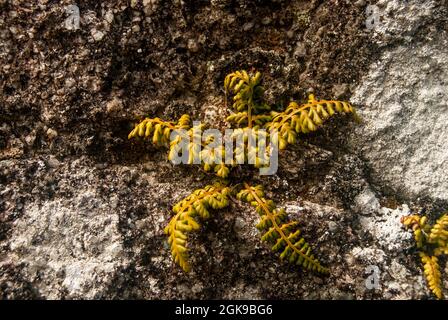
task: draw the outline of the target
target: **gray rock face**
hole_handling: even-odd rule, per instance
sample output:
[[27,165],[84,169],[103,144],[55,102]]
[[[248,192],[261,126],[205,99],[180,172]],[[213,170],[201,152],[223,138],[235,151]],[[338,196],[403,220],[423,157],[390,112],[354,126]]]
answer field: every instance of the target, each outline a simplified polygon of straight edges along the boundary
[[[435,1],[413,1],[404,3],[400,1],[379,1],[378,6],[384,5],[385,20],[379,24],[375,31],[384,36],[377,40],[380,45],[388,45],[377,61],[373,63],[356,88],[351,99],[357,105],[361,106],[360,114],[365,122],[357,131],[353,139],[353,146],[359,149],[363,157],[367,159],[373,171],[372,175],[381,184],[386,184],[398,192],[409,197],[427,196],[448,201],[448,149],[444,147],[448,138],[448,34],[446,28],[440,27],[447,24],[446,15],[447,7],[437,6]],[[437,21],[445,12],[445,19]],[[393,19],[388,15],[394,12]]]
[[[440,210],[446,202],[448,158],[444,144],[447,139],[447,1],[377,1],[377,6],[384,15],[372,31],[366,28],[366,1],[276,1],[269,2],[216,0],[209,2],[114,0],[104,2],[79,2],[80,29],[65,28],[66,8],[73,0],[28,2],[0,1],[0,298],[99,299],[129,298],[146,299],[221,298],[238,299],[402,299],[431,297],[423,278],[417,256],[412,255],[413,239],[400,225],[400,217],[423,208]],[[331,267],[330,277],[320,277],[279,261],[254,227],[260,217],[250,208],[233,200],[229,208],[213,213],[199,234],[192,235],[190,242],[192,273],[186,275],[173,263],[163,230],[172,215],[171,206],[194,190],[213,182],[215,177],[191,166],[174,166],[167,161],[165,151],[142,143],[131,143],[126,138],[134,123],[146,115],[174,120],[184,113],[220,129],[229,110],[224,109],[222,82],[225,75],[235,69],[258,69],[264,74],[267,102],[283,107],[291,99],[303,101],[311,91],[321,98],[352,99],[364,121],[360,126],[342,117],[331,121],[315,134],[301,137],[299,143],[281,154],[278,174],[264,177],[247,168],[235,169],[231,184],[244,180],[265,185],[268,196],[300,223],[301,231],[324,266]],[[379,285],[373,288],[365,284],[372,270],[378,270]]]
[[[124,255],[123,246],[118,228],[118,215],[113,209],[113,203],[118,201],[117,197],[113,197],[107,202],[99,198],[93,189],[81,190],[69,201],[60,199],[46,202],[41,205],[32,204],[24,208],[25,214],[14,223],[12,235],[10,239],[10,258],[25,264],[24,270],[27,278],[34,283],[41,294],[49,299],[68,298],[90,298],[100,297],[102,292],[112,279],[117,269],[124,266]],[[61,287],[55,288],[50,284],[58,283]],[[61,295],[65,291],[68,295]]]

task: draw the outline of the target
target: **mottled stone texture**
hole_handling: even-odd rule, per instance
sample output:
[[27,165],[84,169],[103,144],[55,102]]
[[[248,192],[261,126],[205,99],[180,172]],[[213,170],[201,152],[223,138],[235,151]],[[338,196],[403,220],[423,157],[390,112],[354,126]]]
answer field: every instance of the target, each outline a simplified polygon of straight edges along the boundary
[[[429,298],[410,234],[400,227],[400,216],[425,209],[435,218],[447,204],[447,92],[447,1],[378,1],[383,17],[372,31],[365,27],[367,1],[334,0],[330,1],[177,1],[141,0],[79,1],[80,30],[66,29],[67,7],[74,1],[0,1],[0,298],[141,298],[281,298],[296,299]],[[282,107],[291,99],[303,100],[310,91],[323,98],[349,99],[358,107],[364,123],[356,124],[342,117],[334,120],[281,155],[280,167],[276,176],[262,177],[249,167],[238,171],[231,183],[245,179],[265,185],[269,196],[300,222],[300,226],[322,263],[331,269],[330,277],[320,277],[283,263],[260,240],[254,225],[259,217],[249,208],[234,201],[228,209],[216,213],[191,240],[192,273],[186,275],[172,262],[162,229],[171,216],[171,205],[215,178],[193,167],[175,166],[166,161],[165,151],[126,140],[131,126],[145,115],[174,119],[185,112],[216,127],[223,127],[226,114],[221,83],[226,73],[240,68],[261,70],[265,77],[267,102]],[[367,266],[379,266],[379,288],[370,291],[365,285]]]
[[379,45],[385,48],[358,85],[352,97],[353,102],[362,106],[360,113],[365,121],[364,125],[359,127],[352,146],[360,149],[362,154],[367,160],[372,169],[372,177],[381,184],[386,184],[395,192],[414,198],[426,196],[448,202],[448,150],[446,146],[448,139],[448,20],[448,7],[440,5],[440,1],[411,1],[403,5],[401,1],[382,1],[378,4],[383,6],[385,18],[375,31]]

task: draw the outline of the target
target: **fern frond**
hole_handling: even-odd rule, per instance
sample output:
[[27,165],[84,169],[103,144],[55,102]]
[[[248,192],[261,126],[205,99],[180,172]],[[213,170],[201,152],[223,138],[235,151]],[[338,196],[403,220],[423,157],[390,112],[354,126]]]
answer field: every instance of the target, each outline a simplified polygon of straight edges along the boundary
[[[204,170],[209,171],[215,169],[216,175],[222,178],[227,178],[229,174],[230,169],[222,163],[224,160],[224,148],[215,148],[211,154],[208,150],[202,150],[202,147],[206,147],[211,141],[202,142],[202,133],[205,127],[203,124],[191,127],[191,121],[189,115],[183,114],[177,122],[164,121],[158,118],[147,118],[140,122],[128,135],[128,139],[136,138],[151,139],[156,146],[169,145],[168,159],[171,161],[182,151],[182,142],[188,143],[188,164],[200,164],[204,165]],[[178,135],[170,142],[171,132],[177,130]],[[181,130],[188,130],[187,132]]]
[[448,214],[445,214],[439,218],[432,228],[429,235],[429,242],[435,244],[439,247],[441,251],[447,251],[448,249]]
[[410,228],[413,230],[414,238],[416,242],[417,246],[417,248],[422,248],[426,242],[426,239],[430,229],[430,227],[427,223],[427,217],[425,216],[413,215],[408,215],[410,216],[405,216],[401,218],[401,222],[405,227]]
[[[262,102],[261,99],[264,93],[264,89],[261,85],[262,78],[260,72],[257,72],[253,75],[244,70],[233,72],[227,75],[224,81],[224,88],[226,95],[226,102],[228,93],[233,93],[233,106],[234,110],[241,113],[246,112],[247,118],[247,123],[248,127],[252,127],[253,117],[256,114],[265,113],[270,110],[270,106]],[[243,121],[244,115],[240,114],[239,116],[235,116],[239,121]],[[234,122],[234,118],[230,116],[230,122]],[[261,122],[263,118],[258,118],[258,122]]]
[[438,262],[438,258],[435,256],[430,256],[423,252],[420,252],[420,256],[424,267],[424,273],[428,283],[428,285],[431,290],[438,299],[442,299],[443,297],[441,284],[442,284],[441,280],[441,276],[440,267]]
[[314,95],[310,95],[307,104],[299,105],[295,102],[291,102],[284,112],[272,112],[272,121],[265,124],[265,128],[269,130],[278,130],[279,134],[279,149],[284,149],[288,146],[286,145],[295,143],[298,134],[303,133],[305,134],[317,130],[323,123],[327,119],[337,113],[351,113],[358,119],[356,115],[355,110],[349,102],[330,100],[315,100]]
[[187,233],[201,229],[197,218],[207,219],[210,216],[209,209],[220,209],[228,206],[228,196],[230,193],[230,188],[218,184],[216,185],[209,185],[202,189],[195,190],[194,192],[173,206],[174,217],[170,220],[169,224],[165,227],[164,231],[168,236],[168,242],[171,247],[172,256],[175,262],[186,272],[190,271],[190,266],[188,262]]
[[128,138],[129,139],[135,138],[139,137],[145,139],[151,139],[153,143],[158,146],[163,145],[167,145],[170,141],[170,136],[172,131],[178,129],[188,129],[190,126],[190,119],[189,115],[183,114],[179,119],[177,123],[169,121],[164,121],[159,118],[146,118],[135,126],[133,130],[129,133]]
[[414,236],[417,246],[420,250],[419,254],[424,267],[424,273],[429,287],[436,297],[439,299],[443,298],[442,291],[442,285],[440,268],[438,260],[438,256],[444,254],[448,254],[447,237],[448,218],[446,214],[437,220],[433,227],[427,223],[427,216],[412,215],[403,217],[400,219],[404,226],[413,230]]
[[[245,69],[240,71],[236,71],[229,74],[225,77],[224,84],[224,88],[227,93],[231,91],[235,94],[243,93],[242,95],[248,94],[246,90],[250,87],[252,89],[261,83],[261,73],[256,71],[255,75],[250,75]],[[237,100],[238,98],[233,99]]]
[[276,209],[273,201],[265,198],[262,186],[251,187],[245,182],[244,187],[237,195],[237,199],[250,203],[261,216],[261,220],[256,227],[263,232],[261,240],[273,243],[272,250],[280,252],[280,259],[284,260],[286,259],[291,263],[301,266],[305,269],[322,273],[328,273],[328,269],[322,266],[312,253],[309,245],[301,236],[301,232],[297,228],[297,221],[287,222],[286,214],[283,209]]

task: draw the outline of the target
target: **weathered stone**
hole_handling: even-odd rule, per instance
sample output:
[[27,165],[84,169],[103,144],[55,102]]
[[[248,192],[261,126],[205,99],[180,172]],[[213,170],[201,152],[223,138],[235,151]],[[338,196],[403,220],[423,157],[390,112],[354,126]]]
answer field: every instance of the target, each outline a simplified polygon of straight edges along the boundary
[[[65,29],[65,1],[29,2],[26,9],[16,1],[0,4],[0,65],[2,70],[0,132],[0,298],[52,298],[59,299],[96,298],[181,299],[230,298],[251,299],[280,298],[366,299],[375,298],[407,299],[430,297],[417,258],[409,254],[414,245],[412,235],[401,227],[400,217],[447,200],[447,155],[443,143],[447,138],[445,105],[447,66],[446,6],[440,1],[377,0],[383,15],[373,30],[366,28],[366,1],[279,1],[271,8],[243,0],[205,3],[111,0],[101,4],[86,2],[81,8],[80,30]],[[324,279],[282,264],[254,227],[261,217],[248,206],[232,202],[230,208],[215,212],[189,244],[193,272],[185,276],[173,262],[163,229],[172,216],[171,206],[197,188],[213,182],[215,178],[192,166],[174,166],[166,160],[166,152],[140,142],[130,142],[126,138],[134,123],[146,116],[174,121],[185,112],[213,127],[223,128],[229,111],[224,107],[222,83],[225,74],[236,69],[263,70],[266,101],[279,108],[293,99],[302,101],[310,92],[321,98],[350,98],[363,118],[362,125],[334,118],[313,135],[299,136],[298,143],[281,154],[279,170],[274,176],[261,176],[243,166],[234,170],[231,183],[245,179],[266,185],[266,193],[297,222],[314,255],[331,269],[331,276]],[[372,291],[366,287],[367,267],[374,265],[380,269],[380,287]]]

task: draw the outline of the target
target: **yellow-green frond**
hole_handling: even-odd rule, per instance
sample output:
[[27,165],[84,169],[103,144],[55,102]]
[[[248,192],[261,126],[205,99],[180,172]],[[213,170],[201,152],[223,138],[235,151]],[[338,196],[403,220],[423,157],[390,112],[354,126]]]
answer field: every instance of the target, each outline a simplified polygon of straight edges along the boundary
[[401,222],[405,227],[410,228],[413,230],[414,238],[416,242],[417,246],[417,248],[422,248],[426,241],[426,237],[430,227],[427,224],[427,217],[425,216],[413,215],[408,215],[410,216],[405,216],[401,218]]
[[297,228],[298,223],[294,221],[287,221],[285,211],[281,209],[276,209],[273,201],[265,198],[262,187],[258,186],[254,187],[244,184],[244,188],[237,194],[237,198],[241,200],[250,203],[261,216],[261,220],[256,227],[262,232],[262,240],[269,242],[273,245],[271,250],[280,252],[280,259],[287,260],[291,263],[298,265],[307,270],[314,271],[320,273],[328,273],[328,269],[322,266],[318,260],[314,256],[309,245],[301,235],[301,232]]
[[424,269],[424,273],[428,283],[428,285],[431,290],[438,299],[443,299],[442,289],[441,284],[442,286],[440,267],[437,256],[430,256],[423,252],[420,252],[421,261],[422,261]]
[[199,218],[205,219],[209,217],[209,209],[220,209],[228,206],[228,195],[231,193],[229,188],[219,184],[214,185],[209,185],[202,189],[198,189],[182,200],[173,206],[173,211],[175,215],[170,221],[164,230],[168,237],[168,242],[171,248],[171,253],[174,260],[186,273],[190,270],[190,266],[188,262],[187,233],[200,230]]
[[170,142],[170,135],[173,130],[182,129],[190,129],[190,116],[186,115],[182,115],[176,123],[169,121],[164,121],[159,118],[146,118],[135,126],[133,130],[128,134],[128,139],[136,138],[140,138],[152,141],[156,146],[163,145],[168,145]]
[[265,128],[269,130],[278,130],[279,134],[279,148],[284,149],[289,144],[295,143],[296,139],[296,134],[306,134],[315,131],[323,124],[325,120],[337,113],[349,113],[356,115],[355,110],[349,102],[330,100],[316,100],[313,95],[310,95],[309,100],[306,104],[299,105],[295,102],[291,102],[284,112],[271,112],[272,120],[264,125]]
[[428,224],[426,216],[413,215],[402,217],[401,220],[404,226],[413,230],[414,236],[417,246],[420,250],[419,254],[423,264],[424,272],[428,285],[430,289],[438,299],[442,299],[442,285],[440,267],[438,259],[438,256],[448,254],[447,237],[448,218],[446,214],[437,220],[433,227]]
[[430,233],[429,236],[429,241],[434,244],[435,244],[442,249],[448,249],[448,214],[443,214],[437,221],[432,228]]
[[225,77],[224,84],[225,93],[233,93],[233,108],[238,112],[249,112],[249,122],[250,124],[252,119],[250,113],[262,112],[269,110],[271,108],[266,104],[259,101],[265,91],[261,85],[262,77],[260,72],[255,72],[253,75],[244,70],[236,71],[229,74]]

